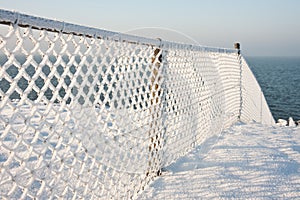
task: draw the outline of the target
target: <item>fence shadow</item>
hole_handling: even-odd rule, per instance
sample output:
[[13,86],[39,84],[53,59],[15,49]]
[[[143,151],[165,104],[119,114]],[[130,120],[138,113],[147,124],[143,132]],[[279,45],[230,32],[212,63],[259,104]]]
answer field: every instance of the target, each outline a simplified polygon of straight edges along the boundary
[[[282,133],[283,129],[266,128],[255,125],[257,129],[251,130],[249,125],[236,126],[216,141],[216,138],[211,138],[202,144],[206,147],[201,150],[196,150],[191,152],[166,169],[169,170],[148,188],[143,197],[145,199],[164,199],[168,198],[185,199],[212,199],[216,198],[261,199],[282,199],[287,198],[296,199],[300,198],[300,158],[299,145],[300,137],[297,133],[298,129],[292,129]],[[216,144],[212,145],[214,140]]]

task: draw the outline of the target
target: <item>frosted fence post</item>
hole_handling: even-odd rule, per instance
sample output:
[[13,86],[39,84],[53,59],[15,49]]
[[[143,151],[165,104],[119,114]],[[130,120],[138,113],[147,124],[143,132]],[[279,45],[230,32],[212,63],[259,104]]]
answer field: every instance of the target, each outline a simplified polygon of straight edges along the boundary
[[260,92],[260,123],[262,123],[263,119],[263,112],[262,107],[263,109],[263,93],[261,89]]
[[[157,38],[160,42],[159,46],[154,48],[153,57],[152,56],[151,66],[152,76],[150,79],[150,87],[151,95],[150,104],[153,110],[151,112],[150,110],[151,116],[150,128],[154,130],[153,136],[150,130],[149,135],[150,139],[149,150],[149,168],[146,173],[146,177],[152,176],[154,173],[157,177],[161,175],[161,171],[163,140],[163,135],[164,135],[162,126],[163,126],[164,122],[159,120],[162,118],[163,112],[162,108],[163,104],[163,97],[164,89],[162,86],[163,78],[163,74],[161,73],[162,69],[163,60],[161,39]],[[157,156],[157,158],[154,157]],[[157,161],[154,160],[157,159]]]
[[241,120],[243,101],[242,90],[242,63],[240,49],[240,43],[236,42],[238,43],[234,43],[234,47],[237,51],[237,55],[238,63],[240,67],[240,106],[238,119]]

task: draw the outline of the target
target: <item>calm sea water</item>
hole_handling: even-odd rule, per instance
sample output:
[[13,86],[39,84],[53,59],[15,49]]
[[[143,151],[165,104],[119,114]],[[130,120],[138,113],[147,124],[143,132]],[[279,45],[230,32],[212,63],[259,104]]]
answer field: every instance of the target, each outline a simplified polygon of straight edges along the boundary
[[263,91],[272,113],[276,121],[278,118],[284,119],[288,119],[288,117],[293,117],[294,120],[300,120],[300,57],[245,57],[248,63],[259,83]]

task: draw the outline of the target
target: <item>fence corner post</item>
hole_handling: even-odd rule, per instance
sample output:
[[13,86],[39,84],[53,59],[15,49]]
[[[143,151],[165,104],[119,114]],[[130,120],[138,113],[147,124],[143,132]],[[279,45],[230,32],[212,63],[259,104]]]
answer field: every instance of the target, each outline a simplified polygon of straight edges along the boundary
[[240,54],[240,44],[241,43],[238,42],[234,43],[234,48],[238,50],[238,54]]
[[242,69],[242,61],[240,49],[240,44],[239,42],[235,42],[234,45],[234,47],[237,51],[237,55],[238,63],[240,70],[240,89],[239,87],[240,91],[240,105],[238,117],[238,120],[241,121],[243,105],[243,93],[242,88],[243,90],[242,83],[243,85],[242,74],[243,76]]

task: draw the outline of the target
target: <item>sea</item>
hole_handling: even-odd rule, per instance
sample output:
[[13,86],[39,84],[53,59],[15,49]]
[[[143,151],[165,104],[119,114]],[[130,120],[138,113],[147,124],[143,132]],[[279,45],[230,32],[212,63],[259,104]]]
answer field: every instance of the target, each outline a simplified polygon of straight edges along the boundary
[[269,106],[275,120],[282,119],[287,119],[291,116],[295,121],[300,120],[300,57],[245,57],[246,60],[251,69],[260,85]]

